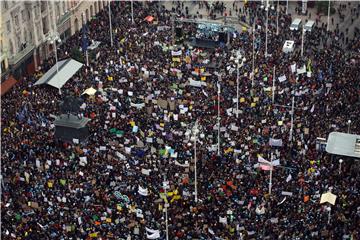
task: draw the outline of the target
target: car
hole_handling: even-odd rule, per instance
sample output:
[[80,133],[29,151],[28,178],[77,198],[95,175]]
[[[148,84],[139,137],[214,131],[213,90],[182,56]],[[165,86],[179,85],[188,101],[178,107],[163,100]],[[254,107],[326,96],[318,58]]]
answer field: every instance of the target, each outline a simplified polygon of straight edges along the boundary
[[297,30],[299,30],[302,20],[298,18],[297,18],[293,20],[290,26],[290,30],[292,31]]
[[308,20],[304,26],[304,31],[309,31],[310,32],[315,24],[315,21],[311,20]]

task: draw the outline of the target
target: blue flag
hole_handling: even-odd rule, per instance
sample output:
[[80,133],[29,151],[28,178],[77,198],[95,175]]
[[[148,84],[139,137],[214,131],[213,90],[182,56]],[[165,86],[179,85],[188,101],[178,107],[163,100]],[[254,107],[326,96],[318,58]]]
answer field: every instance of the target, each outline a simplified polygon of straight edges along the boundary
[[89,44],[87,33],[88,29],[87,30],[87,26],[88,25],[84,24],[82,30],[83,35],[82,36],[82,51],[85,52],[86,52]]

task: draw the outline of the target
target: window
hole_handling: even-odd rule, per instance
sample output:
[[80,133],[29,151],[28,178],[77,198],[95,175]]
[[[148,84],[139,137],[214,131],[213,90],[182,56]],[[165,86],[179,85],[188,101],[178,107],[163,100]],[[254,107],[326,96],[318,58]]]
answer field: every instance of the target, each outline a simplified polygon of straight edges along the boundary
[[6,68],[5,61],[4,59],[1,63],[1,72],[5,72]]
[[17,48],[20,52],[22,50],[21,43],[21,38],[19,34],[17,35],[16,36],[16,42]]
[[39,23],[36,27],[37,32],[36,33],[38,38],[40,38],[41,34],[40,36],[41,28]]
[[22,22],[25,22],[26,21],[26,17],[25,10],[22,10],[21,12]]
[[35,12],[34,10],[35,15],[33,16],[36,20],[40,14],[39,13],[39,8],[40,7],[36,6],[34,8]]
[[7,10],[8,9],[8,5],[7,1],[4,1],[4,9]]
[[11,20],[7,21],[6,25],[7,29],[7,30],[10,34],[11,30],[11,25],[10,21]]
[[56,15],[55,13],[56,19],[59,19],[61,14],[60,11],[60,7],[59,3],[56,3]]
[[16,26],[19,26],[19,20],[18,15],[15,15],[14,20]]
[[10,55],[11,57],[14,53],[14,50],[12,41],[10,40],[9,39],[9,45]]
[[43,1],[41,1],[41,12],[44,12],[46,10],[46,6],[47,2]]

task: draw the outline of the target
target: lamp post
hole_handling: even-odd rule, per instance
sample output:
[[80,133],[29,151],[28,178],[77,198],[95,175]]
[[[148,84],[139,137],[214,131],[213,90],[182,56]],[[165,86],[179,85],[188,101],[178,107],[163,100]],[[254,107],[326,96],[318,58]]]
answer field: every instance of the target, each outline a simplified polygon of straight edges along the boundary
[[236,60],[237,62],[237,92],[236,109],[236,116],[238,119],[239,105],[239,70],[243,65],[244,61],[246,61],[245,57],[244,59],[243,57],[241,64],[239,64],[239,60],[241,60],[238,58],[241,58],[241,54],[240,56],[238,55]]
[[131,0],[131,14],[132,20],[132,24],[134,24],[134,19],[133,6],[133,0]]
[[286,16],[288,13],[289,0],[286,0]]
[[218,114],[217,118],[218,122],[217,125],[218,123],[218,134],[217,138],[218,142],[217,147],[217,155],[220,156],[220,100],[221,88],[220,84],[221,80],[221,76],[219,74],[218,76],[217,88],[218,90]]
[[265,58],[267,58],[268,54],[268,23],[269,7],[268,0],[267,1],[267,5],[265,9],[266,13],[266,28],[265,32],[266,30],[265,43]]
[[[165,217],[166,233],[166,240],[170,239],[169,238],[168,229],[168,207],[169,205],[166,201],[164,205],[165,209]],[[164,188],[165,197],[167,197],[167,189],[168,187],[166,183],[167,183],[166,178],[166,173],[164,176],[163,188]]]
[[331,206],[327,206],[329,207],[326,207],[326,211],[328,211],[328,224],[330,224],[331,216]]
[[192,130],[193,134],[194,146],[194,165],[195,183],[195,203],[199,202],[198,201],[198,197],[197,182],[197,136],[199,132],[198,123],[198,121],[196,121]]
[[351,120],[348,120],[347,125],[348,123],[348,135],[350,132]]
[[305,30],[303,26],[302,29],[302,34],[301,49],[301,57],[303,57],[304,47],[304,40]]
[[272,166],[273,158],[273,152],[271,152],[271,157],[270,172],[269,187],[269,195],[271,195],[272,189],[272,178],[273,164]]
[[[85,26],[84,22],[85,23],[84,21],[85,17],[83,12],[82,15],[82,27],[83,25],[82,29],[83,33],[83,37],[86,35],[84,35],[85,33]],[[86,59],[86,65],[89,66],[88,52],[87,47],[86,45],[85,55]],[[110,6],[110,3],[109,4]]]
[[255,57],[255,21],[254,19],[253,27],[253,31],[252,35],[253,33],[252,49],[252,79],[251,83],[252,85],[252,89],[254,86],[254,76],[255,72],[254,74]]
[[275,71],[276,67],[274,64],[273,71],[273,79],[272,94],[272,102],[274,105],[275,91],[275,86],[276,78]]
[[339,174],[341,174],[341,168],[343,161],[343,159],[339,159]]
[[328,9],[327,24],[327,31],[331,30],[330,29],[330,14],[331,6],[330,8],[331,3],[330,5],[331,1],[332,0],[329,0],[328,5]]
[[294,113],[294,106],[295,98],[294,100],[295,94],[295,93],[294,91],[292,98],[291,113],[291,125],[289,137],[289,141],[292,142],[293,131]]
[[279,21],[279,0],[277,1],[277,5],[276,12],[277,10],[276,23],[276,34],[278,37],[279,31],[279,23],[278,25]]
[[112,26],[111,11],[110,0],[108,1],[108,5],[109,21],[110,35],[111,43],[111,47],[113,47],[113,41],[112,30]]
[[54,51],[55,55],[56,65],[56,69],[57,73],[59,72],[58,61],[57,50],[57,46],[56,42],[61,42],[61,40],[58,33],[56,32],[52,32],[48,39],[49,43],[52,44],[53,44]]

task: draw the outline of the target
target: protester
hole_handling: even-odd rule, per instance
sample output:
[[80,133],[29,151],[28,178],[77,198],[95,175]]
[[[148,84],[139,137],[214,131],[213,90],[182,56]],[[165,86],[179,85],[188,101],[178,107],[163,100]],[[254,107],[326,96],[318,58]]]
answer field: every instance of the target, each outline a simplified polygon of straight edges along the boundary
[[[110,45],[108,12],[103,10],[87,24],[90,39],[101,42],[98,58],[93,57],[88,67],[84,66],[59,91],[49,86],[34,86],[39,74],[22,79],[1,101],[2,105],[2,232],[5,239],[165,239],[167,209],[169,239],[360,239],[359,163],[345,156],[340,169],[337,159],[315,147],[318,137],[325,138],[333,131],[360,133],[359,53],[343,50],[338,32],[327,32],[325,26],[316,25],[312,32],[306,34],[304,58],[298,49],[287,55],[281,49],[286,40],[293,39],[301,46],[301,32],[289,32],[291,17],[281,10],[279,35],[276,35],[276,11],[270,11],[268,50],[269,56],[265,59],[265,13],[258,4],[250,4],[244,7],[234,4],[233,8],[256,24],[254,70],[252,74],[253,34],[251,29],[236,33],[230,44],[208,51],[191,47],[188,43],[174,46],[175,39],[171,32],[172,21],[171,12],[163,7],[162,13],[154,3],[134,2],[134,25],[131,21],[130,3],[111,2],[114,46]],[[67,90],[78,97],[91,86],[97,90],[95,96],[84,96],[85,104],[79,112],[92,120],[88,123],[92,134],[85,143],[55,141],[52,115],[59,115],[59,104]],[[78,32],[64,43],[58,51],[60,59],[69,57],[72,48],[82,46],[82,33]],[[239,70],[239,99],[237,99],[235,53],[239,49],[245,62]],[[230,10],[218,2],[213,6],[203,1],[210,15]],[[329,191],[338,196],[334,205],[320,202],[321,195]],[[192,23],[183,23],[184,32],[195,35],[196,29]],[[41,75],[55,64],[52,58],[42,65]],[[184,4],[173,2],[178,7],[172,10],[185,17]],[[196,142],[197,201],[195,201],[195,138]],[[291,111],[292,99],[294,99],[293,129],[291,138]],[[220,134],[218,139],[218,110],[220,113]],[[149,16],[155,17],[151,22],[144,19]],[[240,112],[236,117],[237,100]],[[275,86],[274,99],[272,91],[273,81]],[[272,184],[270,193],[270,171]]]

